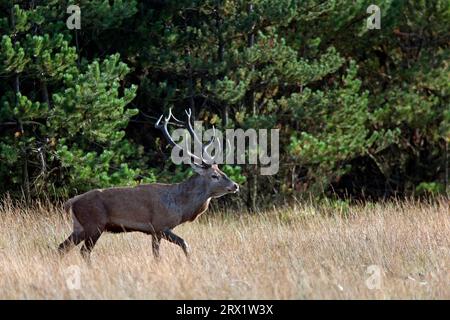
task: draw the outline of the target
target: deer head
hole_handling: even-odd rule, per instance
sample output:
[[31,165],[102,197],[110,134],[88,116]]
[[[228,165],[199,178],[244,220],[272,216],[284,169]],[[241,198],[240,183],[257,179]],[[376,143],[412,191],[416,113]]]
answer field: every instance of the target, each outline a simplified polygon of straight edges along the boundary
[[[167,117],[161,116],[155,125],[156,128],[160,129],[167,140],[172,146],[181,149],[189,155],[190,159],[190,164],[193,169],[200,177],[196,179],[196,183],[205,185],[211,197],[218,197],[230,193],[235,193],[239,191],[239,186],[233,181],[223,172],[219,168],[215,161],[214,157],[208,153],[208,148],[216,141],[220,144],[220,140],[216,140],[215,131],[213,126],[214,133],[212,138],[204,145],[195,132],[192,125],[191,120],[192,113],[190,109],[185,110],[187,117],[187,121],[183,122],[175,118],[172,113],[171,109],[169,109],[169,113]],[[195,143],[201,145],[202,154],[196,155],[190,152],[189,147],[183,148],[174,141],[168,131],[168,124],[172,118],[177,125],[187,129],[191,139]]]

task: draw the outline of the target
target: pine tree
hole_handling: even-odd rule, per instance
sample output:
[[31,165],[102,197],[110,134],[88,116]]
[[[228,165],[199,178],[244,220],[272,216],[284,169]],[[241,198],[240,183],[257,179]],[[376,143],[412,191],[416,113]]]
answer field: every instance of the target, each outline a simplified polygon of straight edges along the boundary
[[0,170],[0,177],[6,190],[21,189],[28,200],[42,192],[55,196],[84,191],[94,187],[132,183],[140,171],[130,168],[130,158],[138,153],[138,149],[124,138],[124,130],[129,120],[137,111],[125,107],[136,95],[136,86],[124,88],[121,83],[129,71],[128,67],[115,55],[99,60],[80,59],[75,46],[71,45],[73,38],[65,26],[65,10],[55,10],[61,6],[55,1],[47,1],[43,5],[3,3],[0,28],[2,33],[0,57],[1,108],[0,113],[0,156],[3,163]]

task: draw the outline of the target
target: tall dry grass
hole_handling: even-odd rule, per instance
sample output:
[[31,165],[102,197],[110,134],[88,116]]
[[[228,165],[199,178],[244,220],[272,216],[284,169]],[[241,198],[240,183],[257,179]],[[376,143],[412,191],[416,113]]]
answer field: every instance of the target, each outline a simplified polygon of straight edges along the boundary
[[[93,252],[91,267],[85,264],[76,249],[61,259],[54,248],[69,234],[71,222],[59,209],[47,204],[37,204],[27,209],[4,200],[0,205],[0,299],[133,299],[138,298],[153,299],[347,299],[450,298],[450,222],[447,202],[443,200],[432,204],[401,202],[352,206],[342,210],[305,204],[292,208],[286,208],[254,215],[205,215],[196,222],[179,226],[175,231],[189,243],[193,251],[190,263],[186,261],[181,249],[165,241],[161,248],[162,259],[157,263],[151,255],[151,237],[139,233],[119,234],[103,234]],[[72,289],[78,270],[80,277],[80,289]],[[374,278],[378,269],[381,278]]]

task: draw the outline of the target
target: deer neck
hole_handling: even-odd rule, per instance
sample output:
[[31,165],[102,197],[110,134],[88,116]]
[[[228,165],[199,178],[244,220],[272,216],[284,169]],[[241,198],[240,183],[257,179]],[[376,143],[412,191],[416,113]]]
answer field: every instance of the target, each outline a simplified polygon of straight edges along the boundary
[[194,175],[187,180],[180,184],[178,190],[180,202],[180,206],[183,208],[182,213],[182,221],[193,221],[202,213],[207,210],[211,197],[210,192],[208,186],[205,181],[203,181],[202,177],[198,175]]

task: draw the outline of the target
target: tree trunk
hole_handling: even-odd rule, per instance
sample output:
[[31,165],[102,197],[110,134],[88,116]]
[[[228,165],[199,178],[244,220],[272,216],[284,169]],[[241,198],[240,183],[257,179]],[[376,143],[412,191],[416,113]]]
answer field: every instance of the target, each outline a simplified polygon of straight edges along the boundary
[[[24,195],[26,203],[29,204],[31,200],[30,184],[29,180],[28,165],[28,151],[26,145],[22,150],[22,188]],[[20,78],[18,73],[16,73],[13,80],[14,82],[13,84],[15,96],[15,103],[17,107],[19,103],[18,100],[18,96],[20,92]],[[15,20],[14,11],[11,7],[10,16],[12,29],[16,28],[15,27]],[[20,136],[23,136],[24,132],[22,121],[19,119],[17,119],[17,123],[20,131]],[[13,36],[13,42],[15,42],[15,36]]]
[[41,84],[42,98],[45,103],[47,103],[47,104],[50,109],[50,103],[48,89],[46,81],[43,78],[41,81]]
[[186,66],[188,73],[188,82],[189,102],[189,106],[192,111],[192,117],[195,121],[196,112],[195,108],[194,91],[194,86],[193,73],[191,61],[191,49],[187,47],[186,53],[189,61],[187,62]]
[[[248,171],[248,184],[249,190],[248,194],[247,205],[248,209],[252,212],[256,212],[257,208],[256,204],[258,191],[258,170],[257,163],[253,165],[248,165],[249,170]],[[257,114],[253,88],[247,92],[246,101],[247,105],[251,112],[252,116],[256,116],[256,112]],[[253,47],[255,39],[254,29],[254,25],[252,25],[247,41],[248,47]],[[250,15],[254,12],[253,4],[250,3],[248,6],[248,14]],[[254,69],[254,66],[251,67]]]
[[[223,35],[221,28],[222,24],[222,19],[220,13],[221,0],[217,0],[215,9],[216,11],[216,28],[218,43],[217,55],[217,59],[218,63],[222,64],[224,60],[225,46]],[[224,128],[226,128],[229,122],[229,105],[225,104],[222,115],[222,124]],[[226,144],[224,144],[223,148],[225,152],[226,147]]]
[[25,198],[26,203],[29,204],[31,201],[31,196],[30,185],[28,169],[28,152],[26,148],[24,148],[23,151],[23,161],[22,180],[23,190]]

